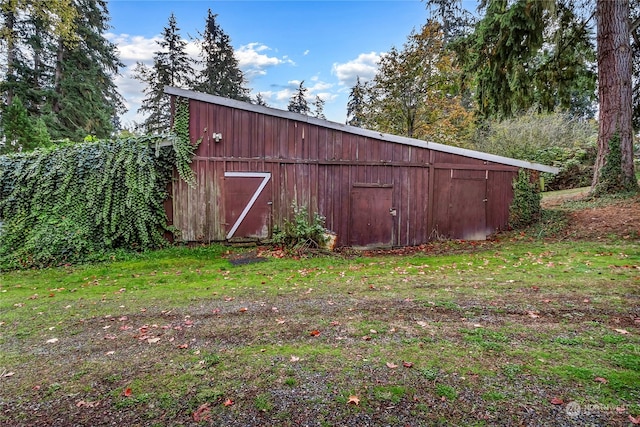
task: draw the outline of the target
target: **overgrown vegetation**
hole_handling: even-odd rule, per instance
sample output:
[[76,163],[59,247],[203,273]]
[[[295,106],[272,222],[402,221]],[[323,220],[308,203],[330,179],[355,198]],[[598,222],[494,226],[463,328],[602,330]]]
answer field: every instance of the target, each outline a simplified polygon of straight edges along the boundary
[[311,215],[306,206],[298,206],[295,202],[292,206],[293,216],[293,220],[284,219],[283,228],[275,227],[273,233],[272,240],[274,244],[283,246],[289,249],[298,250],[312,249],[321,247],[326,242],[325,231],[325,218],[316,212]]
[[[0,233],[0,269],[38,266],[38,267],[106,258],[115,249],[140,250],[162,247],[166,242],[163,234],[168,231],[163,203],[167,196],[167,186],[171,179],[174,164],[186,180],[194,181],[189,164],[194,147],[178,127],[179,136],[149,136],[71,144],[31,152],[0,156],[0,219],[3,223]],[[172,148],[159,148],[158,143],[172,141]],[[179,104],[179,112],[185,109],[184,104]]]
[[549,191],[589,186],[593,177],[593,167],[597,152],[597,128],[594,122],[577,119],[566,113],[538,114],[532,111],[528,114],[499,122],[489,121],[483,130],[477,134],[474,145],[478,150],[499,155],[560,167],[560,173],[556,175],[544,173],[545,189]]
[[541,200],[540,187],[539,183],[532,179],[531,173],[527,170],[519,169],[518,176],[513,182],[514,195],[513,200],[509,210],[509,226],[514,229],[519,229],[537,222],[540,218],[541,214]]
[[620,141],[620,135],[616,132],[609,142],[609,151],[607,154],[605,163],[599,171],[600,176],[598,182],[593,191],[593,196],[602,196],[608,194],[622,193],[635,191],[639,190],[637,180],[629,182],[625,178],[622,172],[622,161]]

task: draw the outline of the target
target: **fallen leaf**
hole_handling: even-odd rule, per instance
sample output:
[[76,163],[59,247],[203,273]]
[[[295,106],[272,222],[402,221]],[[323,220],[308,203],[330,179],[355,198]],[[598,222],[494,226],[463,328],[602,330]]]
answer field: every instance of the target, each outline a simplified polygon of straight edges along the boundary
[[533,311],[528,311],[527,313],[529,317],[534,318],[539,318],[540,316],[540,315]]
[[209,403],[205,403],[201,405],[200,405],[196,411],[194,412],[192,416],[195,422],[197,422],[206,421],[210,419],[210,410]]
[[156,338],[151,338],[147,339],[147,341],[149,344],[153,344],[158,342],[162,339],[158,337],[154,337]]
[[13,372],[5,372],[7,373],[3,373],[0,377],[11,377],[16,374]]
[[563,399],[556,397],[555,397],[550,400],[551,404],[556,405],[562,405],[564,403]]
[[188,344],[186,343],[182,344],[177,347],[180,349],[186,349],[188,348]]
[[411,362],[403,361],[403,365],[405,368],[409,368],[413,367],[413,363]]
[[613,329],[617,332],[621,334],[629,334],[629,332],[627,330],[623,329]]
[[54,338],[47,340],[46,343],[56,343],[60,340],[57,338]]
[[108,351],[106,354],[107,356],[115,354],[115,351],[111,350],[113,351]]
[[393,369],[397,368],[399,366],[397,365],[392,362],[387,362],[386,365],[388,368]]
[[318,330],[312,330],[310,333],[311,336],[318,336],[320,335],[320,331]]
[[276,322],[279,324],[284,324],[286,322],[285,319],[281,318],[277,319],[276,318]]
[[628,418],[631,423],[635,425],[636,425],[640,424],[640,416],[636,417],[629,415]]
[[594,381],[599,382],[603,384],[607,384],[608,382],[608,380],[604,378],[600,377],[596,377],[594,380]]
[[350,395],[348,398],[347,404],[359,405],[360,401],[359,397],[355,395]]
[[292,355],[290,359],[291,362],[296,362],[300,360],[300,358],[296,356],[294,356]]
[[241,312],[245,312],[249,309],[245,307],[242,307],[238,310]]
[[131,388],[126,388],[123,393],[124,396],[126,397],[130,397],[132,395],[132,391]]
[[233,405],[235,403],[230,399],[226,399],[223,403],[224,406],[228,407]]

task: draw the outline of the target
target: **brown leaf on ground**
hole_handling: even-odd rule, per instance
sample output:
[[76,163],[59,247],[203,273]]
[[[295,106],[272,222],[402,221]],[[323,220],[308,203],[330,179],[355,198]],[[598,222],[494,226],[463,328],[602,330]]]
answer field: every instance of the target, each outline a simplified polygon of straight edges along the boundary
[[558,397],[555,397],[551,399],[550,403],[554,405],[562,405],[564,403],[563,399]]
[[204,403],[194,412],[192,416],[194,421],[197,422],[206,421],[210,419],[210,407],[209,403]]
[[358,396],[354,395],[350,395],[348,398],[347,404],[350,404],[358,406],[360,402],[360,400]]

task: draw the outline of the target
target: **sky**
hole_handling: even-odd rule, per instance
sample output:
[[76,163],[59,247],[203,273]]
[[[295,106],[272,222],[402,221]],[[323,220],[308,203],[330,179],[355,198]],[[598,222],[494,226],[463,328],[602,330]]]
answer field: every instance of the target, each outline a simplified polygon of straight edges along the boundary
[[116,83],[129,111],[122,117],[121,123],[127,127],[144,119],[136,113],[144,96],[144,85],[131,77],[136,61],[151,65],[154,54],[161,47],[156,43],[170,16],[174,12],[182,37],[189,42],[187,52],[197,57],[198,48],[192,38],[198,37],[203,30],[208,8],[218,15],[217,22],[229,37],[253,98],[260,93],[268,106],[286,110],[290,98],[303,80],[308,92],[308,99],[310,103],[318,96],[325,101],[324,114],[328,120],[344,123],[346,119],[346,107],[350,90],[355,84],[358,75],[364,82],[374,77],[380,56],[393,47],[401,48],[412,30],[418,31],[427,22],[428,14],[425,3],[418,0],[362,0],[348,1],[336,0],[310,1],[302,0],[275,1],[261,0],[209,1],[107,0],[112,27],[106,35],[107,39],[116,44],[121,60],[126,66],[116,78]]

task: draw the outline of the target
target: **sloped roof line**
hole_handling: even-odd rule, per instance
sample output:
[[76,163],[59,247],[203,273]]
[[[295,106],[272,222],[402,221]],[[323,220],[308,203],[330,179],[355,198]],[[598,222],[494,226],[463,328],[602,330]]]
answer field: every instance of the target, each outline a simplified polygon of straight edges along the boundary
[[517,159],[432,142],[406,137],[383,133],[317,118],[297,113],[254,104],[199,92],[169,86],[165,86],[164,91],[167,94],[247,111],[294,120],[299,122],[303,122],[348,133],[385,141],[469,157],[477,159],[511,166],[555,174],[559,173],[559,168]]

